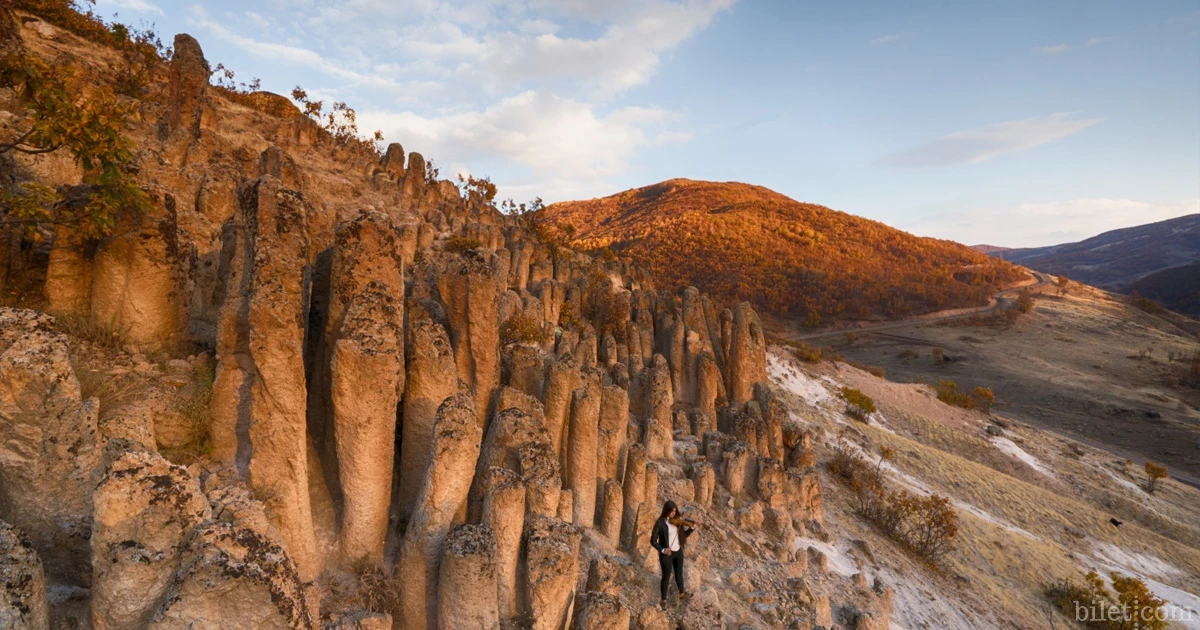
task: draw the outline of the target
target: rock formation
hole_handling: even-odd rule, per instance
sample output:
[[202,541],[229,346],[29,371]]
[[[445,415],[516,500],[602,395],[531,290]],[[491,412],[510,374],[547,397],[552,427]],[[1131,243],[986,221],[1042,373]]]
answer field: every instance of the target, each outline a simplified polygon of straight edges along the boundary
[[197,482],[185,469],[172,465],[156,453],[136,451],[126,453],[110,464],[94,495],[95,513],[91,542],[93,572],[91,620],[93,628],[109,630],[132,630],[146,627],[180,566],[183,548],[193,530],[212,517],[210,507]]
[[25,532],[50,576],[80,585],[90,581],[90,552],[86,543],[91,534],[93,505],[92,493],[101,473],[100,445],[97,426],[98,402],[81,399],[80,385],[70,362],[66,337],[53,331],[49,316],[11,309],[0,309],[0,519]]
[[34,549],[32,544],[6,523],[0,521],[0,585],[4,586],[0,593],[0,627],[16,630],[43,630],[50,627],[45,578],[41,561]]
[[[645,272],[619,260],[594,258],[558,245],[526,217],[504,215],[479,195],[433,179],[424,157],[392,143],[383,154],[335,138],[278,97],[264,93],[237,96],[208,86],[208,65],[195,39],[179,36],[171,63],[155,70],[156,95],[127,126],[138,142],[138,183],[153,193],[154,209],[91,247],[67,228],[55,229],[42,290],[54,308],[132,333],[103,352],[144,351],[136,364],[183,364],[160,396],[198,391],[194,443],[154,453],[165,405],[106,410],[84,397],[68,343],[44,314],[0,308],[0,517],[26,536],[29,546],[0,526],[1,569],[29,586],[2,592],[0,620],[42,628],[46,607],[38,560],[48,582],[87,591],[92,626],[98,628],[494,628],[524,623],[544,628],[700,627],[723,621],[715,594],[668,619],[631,595],[657,567],[647,543],[651,527],[667,497],[722,523],[719,541],[752,557],[791,561],[782,542],[763,555],[749,531],[783,538],[823,520],[812,435],[791,418],[767,382],[765,335],[748,303],[723,312],[695,288],[658,292]],[[365,566],[376,572],[387,602],[341,601],[330,585]],[[699,547],[693,579],[710,576],[709,555]],[[207,406],[203,369],[215,364]]]
[[466,390],[447,400],[438,408],[430,446],[431,458],[402,544],[397,572],[401,583],[402,601],[400,623],[407,628],[437,628],[439,565],[444,539],[465,505],[480,450],[482,431],[476,419],[473,396]]

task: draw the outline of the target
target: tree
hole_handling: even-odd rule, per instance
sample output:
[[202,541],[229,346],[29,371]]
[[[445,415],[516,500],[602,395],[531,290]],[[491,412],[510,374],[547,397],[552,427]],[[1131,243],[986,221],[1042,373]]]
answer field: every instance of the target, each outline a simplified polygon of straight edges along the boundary
[[1167,477],[1169,473],[1168,469],[1164,466],[1148,461],[1147,461],[1144,468],[1148,478],[1146,488],[1148,492],[1153,493],[1156,489],[1159,481]]
[[492,204],[497,194],[497,186],[487,177],[477,178],[469,174],[465,178],[461,173],[457,175],[458,186],[464,195],[468,197],[473,194],[478,195],[485,204]]
[[47,224],[77,226],[86,239],[108,235],[121,212],[143,213],[150,208],[150,197],[138,187],[130,168],[133,157],[133,144],[122,132],[125,121],[132,112],[132,106],[118,101],[111,91],[103,88],[83,98],[68,86],[73,73],[68,66],[51,66],[32,56],[13,52],[0,58],[0,85],[11,86],[20,104],[26,108],[25,128],[14,131],[12,137],[0,141],[0,156],[12,153],[35,155],[66,149],[83,172],[87,193],[82,203],[66,203],[56,191],[35,182],[22,182],[0,193],[0,225],[22,225],[32,228]]
[[[336,142],[343,144],[356,144],[380,154],[384,136],[381,130],[374,131],[369,138],[364,139],[359,133],[356,110],[342,101],[334,102],[329,111],[324,111],[323,101],[311,101],[306,91],[297,85],[291,92],[291,98],[300,105],[303,113],[317,122],[329,133]],[[226,78],[231,86],[234,72],[224,69],[223,65],[218,65],[218,70],[224,70]],[[257,89],[259,80],[255,79],[248,87],[243,84],[244,89]],[[235,92],[238,89],[219,84]],[[431,163],[426,163],[428,168]]]

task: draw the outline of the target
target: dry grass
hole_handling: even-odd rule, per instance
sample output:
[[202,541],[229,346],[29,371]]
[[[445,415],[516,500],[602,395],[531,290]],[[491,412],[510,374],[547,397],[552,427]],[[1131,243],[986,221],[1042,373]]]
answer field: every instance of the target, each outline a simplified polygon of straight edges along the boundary
[[97,370],[82,364],[75,364],[73,367],[80,385],[81,396],[84,400],[95,398],[99,400],[99,414],[102,419],[106,418],[123,406],[144,397],[147,386],[145,380],[132,373],[118,374]]
[[[1006,436],[1052,467],[1057,479],[1048,478],[1001,452],[982,436],[983,415],[940,405],[927,396],[900,397],[892,388],[921,386],[882,383],[869,389],[862,378],[847,381],[870,392],[888,422],[885,427],[854,425],[854,429],[790,397],[798,414],[819,429],[855,436],[866,453],[885,447],[895,452],[893,482],[912,480],[924,490],[951,496],[960,515],[957,550],[944,558],[942,572],[931,571],[908,558],[898,545],[872,543],[881,564],[892,568],[907,579],[920,574],[921,593],[933,591],[961,613],[991,619],[990,625],[1004,627],[1050,628],[1043,587],[1059,578],[1080,578],[1093,561],[1096,545],[1108,543],[1128,553],[1155,557],[1179,569],[1179,574],[1154,578],[1195,593],[1200,587],[1200,526],[1194,525],[1200,492],[1166,478],[1154,496],[1111,479],[1098,468],[1113,457],[1085,446],[1076,459],[1056,455],[1060,447],[1077,443],[1010,422]],[[842,536],[870,536],[876,529],[858,520],[853,492],[839,484],[823,484],[828,528]],[[924,407],[927,416],[896,407],[891,400]],[[1143,480],[1140,468],[1130,467],[1125,478],[1132,483]],[[1119,529],[1108,522],[1114,515],[1125,523]],[[825,458],[837,455],[829,448],[817,451]],[[1057,627],[1068,627],[1060,615]]]
[[122,351],[126,342],[128,330],[118,327],[101,323],[90,317],[63,313],[51,313],[54,317],[54,326],[57,331],[73,339],[91,344],[100,350],[111,351]]
[[214,368],[210,362],[206,361],[192,367],[191,381],[184,389],[185,395],[176,401],[174,408],[188,423],[190,437],[183,445],[163,451],[164,456],[176,463],[184,463],[206,457],[211,455],[213,445],[210,433],[212,391],[214,375]]

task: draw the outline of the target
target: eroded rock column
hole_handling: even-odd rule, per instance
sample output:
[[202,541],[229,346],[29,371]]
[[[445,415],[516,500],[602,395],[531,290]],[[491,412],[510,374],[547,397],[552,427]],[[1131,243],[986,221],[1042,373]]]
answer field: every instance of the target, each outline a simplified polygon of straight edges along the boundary
[[403,314],[398,301],[387,284],[373,282],[352,299],[334,348],[331,370],[336,445],[342,490],[345,502],[340,535],[341,550],[347,560],[363,558],[378,562],[382,557],[387,530],[392,480],[397,407],[403,382]]
[[442,325],[434,321],[422,310],[410,309],[407,351],[408,355],[405,392],[402,416],[402,434],[398,497],[398,510],[402,519],[410,516],[430,461],[430,449],[437,410],[446,399],[455,395],[457,388],[457,379],[453,352],[447,332]]
[[759,318],[749,303],[744,302],[738,305],[733,315],[728,354],[728,395],[731,402],[740,403],[752,399],[754,383],[767,380],[765,362],[766,340]]
[[460,511],[464,508],[481,448],[482,430],[477,421],[471,392],[461,390],[456,396],[447,399],[438,409],[430,448],[431,458],[401,548],[397,574],[401,587],[400,621],[403,628],[436,628],[439,605],[438,594],[439,567],[443,542]]
[[492,529],[483,525],[462,525],[451,531],[444,541],[444,551],[439,572],[439,602],[437,625],[438,630],[494,630],[499,628],[499,616],[496,598],[490,595],[497,593],[496,542]]
[[282,535],[288,551],[305,581],[313,579],[321,572],[316,549],[308,487],[306,410],[307,394],[303,356],[306,318],[309,243],[307,207],[301,195],[281,187],[275,178],[264,177],[244,187],[239,194],[254,262],[247,272],[249,289],[246,295],[247,350],[254,368],[248,389],[249,417],[247,433],[252,451],[246,470],[249,485],[268,498],[268,511]]
[[524,526],[526,489],[520,476],[508,469],[494,467],[488,470],[481,523],[491,529],[494,534],[496,550],[495,556],[498,611],[501,620],[509,619],[519,613],[517,588],[520,545]]
[[589,527],[593,526],[596,509],[597,473],[597,443],[601,396],[594,384],[576,389],[573,394],[570,419],[567,484],[573,495],[572,521],[576,526]]

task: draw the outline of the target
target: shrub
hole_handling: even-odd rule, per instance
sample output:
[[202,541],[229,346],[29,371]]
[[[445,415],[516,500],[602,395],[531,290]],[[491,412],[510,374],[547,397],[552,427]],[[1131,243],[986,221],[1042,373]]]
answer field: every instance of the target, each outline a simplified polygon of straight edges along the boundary
[[[381,130],[377,130],[367,139],[360,138],[356,110],[343,102],[334,102],[328,112],[323,111],[323,101],[310,101],[306,91],[297,85],[291,92],[292,99],[300,105],[303,113],[317,122],[338,144],[357,145],[379,154],[384,137]],[[432,167],[432,160],[426,163],[427,171],[427,183],[429,183],[428,172],[431,168],[434,174],[433,184],[436,185],[437,169]],[[228,73],[229,79],[232,80],[232,73]]]
[[1109,573],[1116,597],[1106,588],[1104,581],[1093,569],[1087,573],[1081,586],[1069,578],[1063,578],[1046,588],[1045,596],[1069,618],[1079,620],[1085,627],[1100,630],[1161,630],[1166,627],[1167,616],[1161,609],[1166,602],[1154,596],[1143,581],[1135,577],[1125,577],[1116,572]]
[[80,387],[81,399],[97,398],[99,405],[99,417],[103,419],[108,417],[112,412],[144,395],[146,391],[146,384],[139,378],[131,374],[114,374],[89,368],[81,365],[73,365]]
[[1027,290],[1023,290],[1019,292],[1014,304],[1015,312],[1022,313],[1027,313],[1031,312],[1034,306],[1034,299],[1032,294]]
[[958,533],[958,516],[949,499],[936,494],[926,497],[917,496],[905,490],[887,491],[882,467],[883,461],[891,459],[893,454],[889,448],[881,448],[879,462],[873,467],[864,459],[852,453],[844,447],[838,447],[826,465],[827,470],[844,482],[853,490],[856,511],[874,524],[885,534],[913,553],[930,561],[937,561],[952,550]]
[[995,397],[990,387],[976,386],[972,392],[971,396],[982,411],[988,412],[994,403]]
[[1153,493],[1157,488],[1159,481],[1167,477],[1169,473],[1168,469],[1164,466],[1148,461],[1147,461],[1144,468],[1147,475],[1147,481],[1146,488],[1148,492]]
[[792,341],[785,342],[793,356],[798,360],[802,362],[814,364],[819,363],[822,358],[822,349],[814,347],[802,342]]
[[852,417],[860,421],[866,422],[870,414],[876,412],[876,407],[872,399],[867,395],[861,391],[853,388],[843,387],[840,393],[840,397],[847,403],[846,412]]
[[956,382],[952,380],[942,380],[935,387],[938,399],[947,404],[968,409],[974,408],[974,400],[965,392],[958,390]]
[[934,347],[931,351],[931,355],[934,359],[936,363],[941,363],[945,362],[945,352],[943,348],[939,347]]
[[588,277],[584,289],[582,303],[583,316],[595,326],[597,335],[611,334],[617,338],[621,338],[627,322],[630,318],[630,303],[619,299],[612,282],[608,275],[602,272],[593,272]]
[[881,379],[886,379],[886,369],[882,367],[863,364],[852,361],[847,361],[848,364],[856,368],[869,373]]
[[459,254],[474,250],[482,247],[482,243],[476,239],[459,236],[451,236],[445,243],[443,249],[445,252]]
[[124,348],[128,331],[103,324],[89,316],[82,316],[65,313],[54,313],[54,328],[59,332],[75,340],[87,342],[99,348],[110,351],[120,351]]
[[845,333],[845,337],[847,344],[854,344],[857,340],[857,334],[852,331]]
[[1136,291],[1132,291],[1128,297],[1130,304],[1143,311],[1152,314],[1162,314],[1166,309],[1162,304],[1150,298],[1142,296]]
[[465,198],[469,198],[473,195],[477,195],[484,204],[493,205],[497,192],[497,186],[487,177],[477,178],[468,174],[465,178],[461,173],[457,175],[457,185]]
[[523,315],[517,315],[502,323],[500,329],[500,341],[502,346],[518,343],[534,343],[541,340],[541,328],[533,318]]

